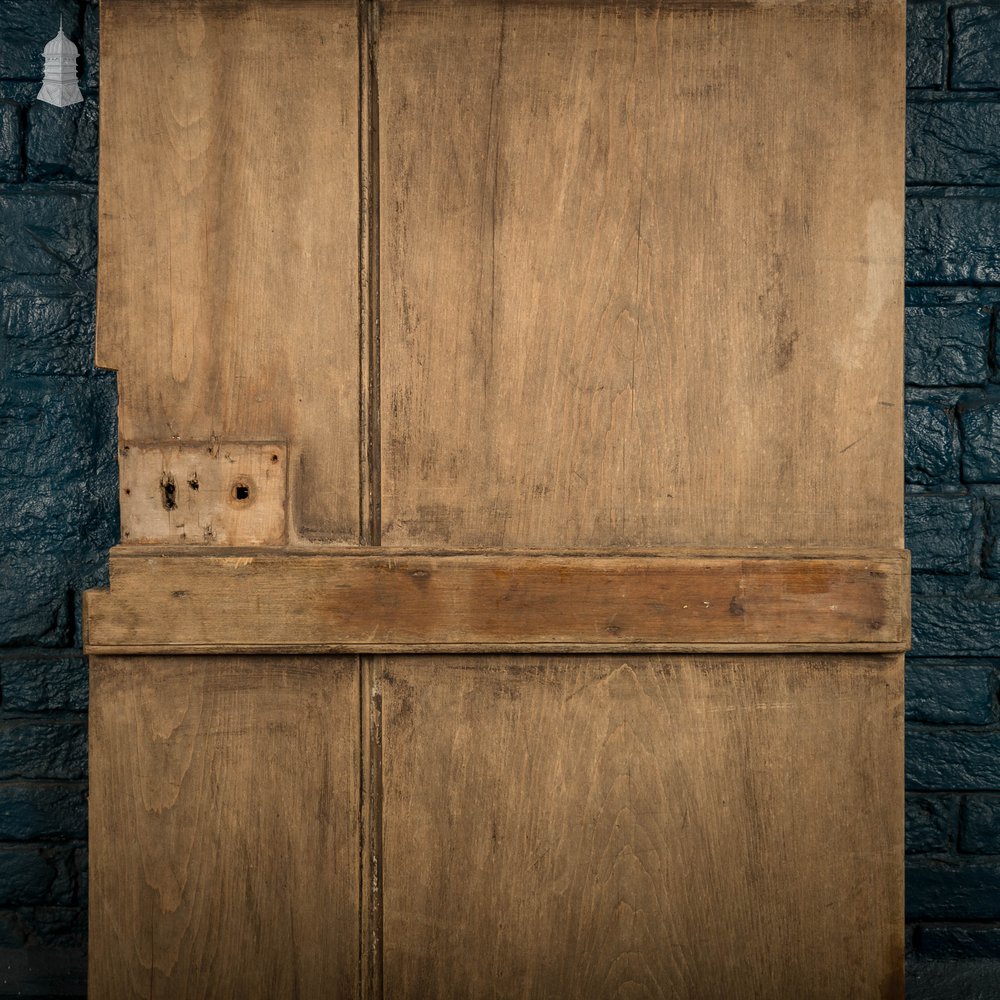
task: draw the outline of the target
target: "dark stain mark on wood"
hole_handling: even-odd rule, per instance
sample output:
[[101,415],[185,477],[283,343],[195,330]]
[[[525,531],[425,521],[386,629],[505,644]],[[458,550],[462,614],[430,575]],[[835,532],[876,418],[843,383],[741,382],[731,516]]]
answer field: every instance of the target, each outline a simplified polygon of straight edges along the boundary
[[177,505],[176,500],[176,485],[173,476],[168,472],[164,472],[160,482],[162,502],[164,509],[169,510],[176,509]]

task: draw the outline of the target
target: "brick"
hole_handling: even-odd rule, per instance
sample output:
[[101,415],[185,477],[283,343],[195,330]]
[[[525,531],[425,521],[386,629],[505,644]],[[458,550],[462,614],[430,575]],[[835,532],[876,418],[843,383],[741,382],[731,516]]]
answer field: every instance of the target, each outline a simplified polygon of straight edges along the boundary
[[21,152],[22,140],[20,109],[14,102],[0,100],[0,181],[9,182],[17,181],[21,178],[22,158]]
[[984,960],[949,961],[945,960],[927,961],[920,960],[906,963],[906,1000],[997,1000],[996,985],[1000,976],[1000,969],[996,962]]
[[20,781],[0,783],[0,840],[12,841],[73,840],[86,838],[87,830],[87,811],[85,791],[82,785],[49,782]]
[[905,431],[905,462],[907,482],[925,486],[944,485],[958,483],[960,479],[960,444],[956,422],[949,408],[935,403],[911,402],[906,406]]
[[87,762],[87,729],[82,723],[71,721],[17,720],[13,721],[0,721],[0,779],[19,778],[78,779],[86,776]]
[[944,4],[935,0],[911,0],[907,6],[906,54],[906,79],[908,88],[939,88],[943,84],[944,52],[946,25]]
[[1000,284],[1000,198],[963,194],[947,195],[910,196],[906,203],[906,277],[909,282],[929,284]]
[[0,78],[37,80],[36,91],[40,85],[43,68],[42,50],[47,42],[57,33],[61,17],[67,35],[77,42],[79,36],[80,8],[76,0],[4,0],[0,5]]
[[943,663],[914,661],[907,660],[905,694],[907,720],[932,724],[990,725],[996,721],[998,680],[997,671],[992,665],[956,661]]
[[93,372],[95,321],[94,297],[90,294],[69,292],[53,293],[9,293],[0,300],[0,329],[6,340],[6,369],[8,375],[21,376],[46,375],[83,375]]
[[1000,796],[990,795],[966,796],[961,812],[959,839],[959,847],[962,852],[978,854],[1000,854]]
[[96,99],[87,98],[82,102],[67,108],[57,108],[42,102],[37,102],[29,109],[26,145],[27,161],[27,175],[30,180],[42,180],[54,177],[68,177],[86,181],[96,181],[98,161],[98,108]]
[[1000,790],[1000,733],[994,731],[956,730],[944,727],[929,729],[913,729],[906,733],[906,775],[907,787],[914,791],[955,790]]
[[907,384],[918,386],[960,386],[984,384],[989,377],[988,355],[991,320],[991,309],[983,307],[955,306],[911,307],[906,309],[905,371]]
[[0,906],[9,907],[41,904],[49,901],[59,873],[56,866],[37,848],[0,848]]
[[10,101],[22,107],[29,105],[35,100],[39,89],[39,82],[35,80],[22,82],[5,80],[0,77],[0,100]]
[[0,387],[0,424],[5,430],[5,447],[0,452],[0,552],[6,571],[0,575],[0,646],[67,645],[72,641],[73,592],[92,583],[101,573],[107,549],[115,542],[117,517],[117,482],[115,458],[115,395],[113,378],[100,378]]
[[986,509],[988,529],[985,544],[984,572],[987,577],[994,580],[1000,579],[1000,499],[993,498],[986,501]]
[[33,551],[75,557],[93,554],[113,543],[115,536],[108,523],[117,515],[115,433],[115,395],[113,379],[99,378],[66,382],[55,380],[0,387],[0,422],[6,425],[5,449],[0,452],[0,492],[6,501],[0,509],[0,531],[8,546],[17,543],[30,546]]
[[914,597],[925,598],[947,598],[966,594],[971,591],[982,591],[979,578],[975,576],[960,576],[922,572],[915,572],[911,575],[910,584],[911,593]]
[[966,960],[979,958],[995,960],[1000,959],[1000,926],[973,926],[931,925],[920,928],[920,955],[929,959],[955,959]]
[[906,866],[906,915],[909,920],[950,920],[961,919],[1000,920],[1000,862],[968,859],[953,860],[910,856]]
[[70,571],[64,558],[43,553],[32,556],[28,549],[12,555],[9,550],[4,554],[5,572],[0,575],[0,646],[38,645],[47,647],[66,646],[72,639],[72,627],[69,577]]
[[996,56],[1000,48],[1000,4],[990,3],[955,4],[951,9],[952,37],[952,52],[950,82],[952,89],[1000,89],[1000,65]]
[[0,839],[10,842],[74,841],[83,839],[86,835],[86,789],[79,783],[0,782]]
[[977,306],[991,309],[1000,299],[997,289],[991,287],[935,286],[918,286],[910,285],[905,287],[905,305],[913,307],[960,306]]
[[987,657],[1000,654],[1000,601],[993,599],[974,599],[961,595],[938,597],[929,597],[914,595],[912,610],[912,657],[970,656]]
[[33,275],[59,278],[78,288],[82,280],[92,284],[96,262],[96,198],[92,191],[48,190],[25,186],[0,192],[0,216],[5,220],[0,232],[0,280]]
[[1000,483],[1000,399],[989,399],[975,405],[960,409],[959,418],[964,443],[961,464],[963,477],[966,482]]
[[957,811],[957,799],[952,796],[935,796],[907,795],[905,807],[905,828],[906,850],[907,854],[924,853],[934,853],[947,851],[950,845],[955,815]]
[[1000,185],[1000,101],[945,100],[941,101],[910,101],[907,108],[907,146],[906,163],[907,179],[910,183],[948,185],[971,184]]
[[933,496],[916,495],[905,497],[905,535],[907,547],[911,550],[912,568],[917,571],[929,571],[958,574],[969,574],[978,523],[973,501],[967,496]]
[[0,682],[4,710],[17,712],[86,711],[88,702],[88,669],[86,659],[80,655],[52,658],[17,658],[0,660]]
[[37,907],[28,914],[21,917],[33,940],[43,945],[53,945],[64,948],[82,947],[86,945],[87,937],[87,912],[78,907]]

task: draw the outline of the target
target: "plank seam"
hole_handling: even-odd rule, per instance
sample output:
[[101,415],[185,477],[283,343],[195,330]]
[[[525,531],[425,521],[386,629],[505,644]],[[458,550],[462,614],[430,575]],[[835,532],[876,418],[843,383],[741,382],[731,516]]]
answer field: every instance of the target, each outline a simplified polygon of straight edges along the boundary
[[[362,546],[380,546],[381,540],[380,360],[379,297],[379,173],[377,52],[378,0],[358,0],[360,97],[359,104],[359,168],[361,205],[359,214],[360,382],[360,442],[361,488],[359,492],[359,537]],[[382,1000],[382,911],[381,907],[382,835],[381,725],[378,658],[363,653],[358,657],[360,750],[359,842],[359,989],[362,1000]]]

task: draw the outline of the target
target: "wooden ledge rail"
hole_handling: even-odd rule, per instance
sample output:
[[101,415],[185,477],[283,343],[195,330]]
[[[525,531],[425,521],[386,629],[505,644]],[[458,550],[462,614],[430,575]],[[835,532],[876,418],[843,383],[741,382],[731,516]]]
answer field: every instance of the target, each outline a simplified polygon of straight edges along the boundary
[[116,549],[111,556],[111,589],[84,595],[85,643],[89,654],[224,653],[619,652],[776,652],[785,651],[890,652],[906,650],[909,637],[908,554],[903,551],[831,554],[757,552],[636,554],[426,553],[365,549],[320,554],[258,549],[235,554],[184,554],[133,547]]

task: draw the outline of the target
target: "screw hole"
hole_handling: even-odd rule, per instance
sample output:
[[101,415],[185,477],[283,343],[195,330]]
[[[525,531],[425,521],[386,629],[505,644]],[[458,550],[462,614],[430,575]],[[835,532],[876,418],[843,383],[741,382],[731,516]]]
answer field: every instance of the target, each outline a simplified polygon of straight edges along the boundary
[[272,464],[277,464],[279,461],[279,456],[276,454],[272,454],[271,459]]

